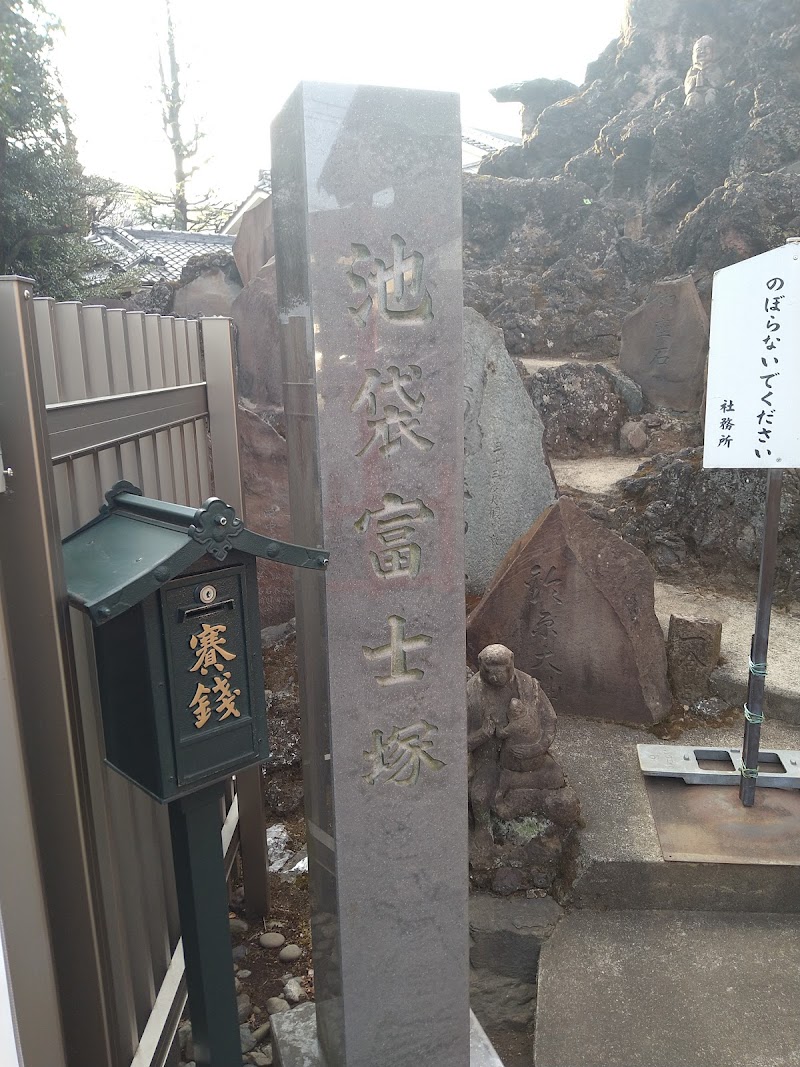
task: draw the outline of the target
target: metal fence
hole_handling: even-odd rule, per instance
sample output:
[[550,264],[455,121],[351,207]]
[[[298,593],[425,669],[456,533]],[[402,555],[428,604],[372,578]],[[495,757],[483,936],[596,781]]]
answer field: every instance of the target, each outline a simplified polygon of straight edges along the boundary
[[[146,495],[197,506],[213,491],[243,512],[236,418],[233,335],[229,319],[186,320],[34,298],[25,279],[0,278],[0,444],[5,464],[14,469],[0,498],[0,554],[4,563],[2,587],[21,736],[50,935],[66,1062],[71,1067],[157,1067],[169,1061],[176,1023],[184,1003],[182,958],[166,811],[105,767],[94,673],[91,627],[84,615],[67,607],[59,540],[97,513],[105,490],[122,477],[140,486]],[[258,769],[240,776],[224,820],[222,844],[230,860],[240,840],[248,911],[265,914],[267,908],[266,853],[260,774]]]

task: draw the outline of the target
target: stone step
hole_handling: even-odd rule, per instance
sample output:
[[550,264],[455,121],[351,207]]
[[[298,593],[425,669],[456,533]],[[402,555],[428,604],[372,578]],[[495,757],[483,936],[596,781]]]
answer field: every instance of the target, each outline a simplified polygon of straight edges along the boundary
[[[742,911],[786,913],[800,912],[800,866],[751,864],[678,862],[664,860],[638,760],[636,743],[652,744],[657,740],[647,731],[609,723],[561,715],[553,751],[578,794],[585,823],[572,891],[572,903],[578,907],[635,910],[663,910]],[[679,744],[721,747],[741,747],[742,727],[685,731]],[[776,721],[765,725],[764,746],[800,750],[800,728]]]
[[779,1067],[798,1067],[800,1060],[800,942],[796,918],[782,915],[672,911],[611,911],[602,913],[577,911],[563,919],[540,955],[534,1067]]

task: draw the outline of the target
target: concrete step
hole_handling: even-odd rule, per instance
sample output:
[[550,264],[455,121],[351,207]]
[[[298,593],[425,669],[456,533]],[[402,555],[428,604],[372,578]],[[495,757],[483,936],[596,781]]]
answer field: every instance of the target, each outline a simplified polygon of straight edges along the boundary
[[[664,861],[638,760],[636,743],[654,743],[655,738],[645,730],[561,715],[553,751],[580,797],[584,824],[571,902],[578,907],[623,910],[692,910],[730,912],[742,911],[786,913],[800,913],[800,866]],[[742,728],[689,730],[680,737],[679,744],[730,747],[741,746]],[[770,721],[764,726],[763,746],[800,750],[800,727]]]
[[675,911],[575,912],[563,919],[540,955],[534,1067],[800,1067],[800,931],[796,918],[771,914],[710,913]]

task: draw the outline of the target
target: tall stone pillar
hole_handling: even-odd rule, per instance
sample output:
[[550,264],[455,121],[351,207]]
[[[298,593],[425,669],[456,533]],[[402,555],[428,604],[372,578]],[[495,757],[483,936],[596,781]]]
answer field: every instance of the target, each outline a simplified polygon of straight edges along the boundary
[[[279,301],[284,347],[284,388],[294,540],[331,549],[327,579],[298,577],[297,601],[307,822],[312,899],[317,1031],[328,1067],[466,1067],[470,1062],[467,937],[467,760],[465,706],[461,153],[458,97],[443,93],[303,83],[272,125],[272,166]],[[292,1014],[274,1020],[279,1045]]]

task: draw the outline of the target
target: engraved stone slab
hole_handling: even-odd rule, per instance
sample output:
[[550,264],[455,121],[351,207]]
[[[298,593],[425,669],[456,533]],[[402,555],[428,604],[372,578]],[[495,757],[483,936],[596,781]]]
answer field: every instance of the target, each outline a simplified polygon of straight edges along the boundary
[[467,642],[471,664],[476,665],[478,652],[489,642],[502,642],[515,653],[515,666],[537,678],[558,714],[576,714],[622,722],[654,722],[662,718],[671,707],[664,638],[654,610],[654,572],[646,556],[579,510],[569,498],[561,497],[510,550],[485,595],[468,620]]
[[668,677],[676,699],[689,702],[709,695],[711,674],[718,664],[721,649],[722,625],[718,620],[705,618],[677,616],[671,613],[669,622],[667,644]]
[[465,390],[465,459],[466,579],[468,593],[482,594],[511,545],[555,499],[555,484],[542,444],[544,426],[505,347],[502,333],[472,308],[464,308]]
[[689,275],[675,280],[656,283],[644,304],[624,320],[620,353],[620,369],[640,385],[648,402],[654,406],[680,411],[698,411],[702,400],[709,331],[708,317],[698,295],[694,281]]
[[410,1062],[465,1067],[469,1062],[467,923],[467,780],[464,699],[463,404],[461,218],[461,152],[458,97],[450,94],[303,83],[273,124],[273,186],[279,313],[282,321],[293,541],[327,546],[332,555],[326,578],[300,573],[296,589],[317,1019],[320,1042],[330,1067],[406,1067]]

